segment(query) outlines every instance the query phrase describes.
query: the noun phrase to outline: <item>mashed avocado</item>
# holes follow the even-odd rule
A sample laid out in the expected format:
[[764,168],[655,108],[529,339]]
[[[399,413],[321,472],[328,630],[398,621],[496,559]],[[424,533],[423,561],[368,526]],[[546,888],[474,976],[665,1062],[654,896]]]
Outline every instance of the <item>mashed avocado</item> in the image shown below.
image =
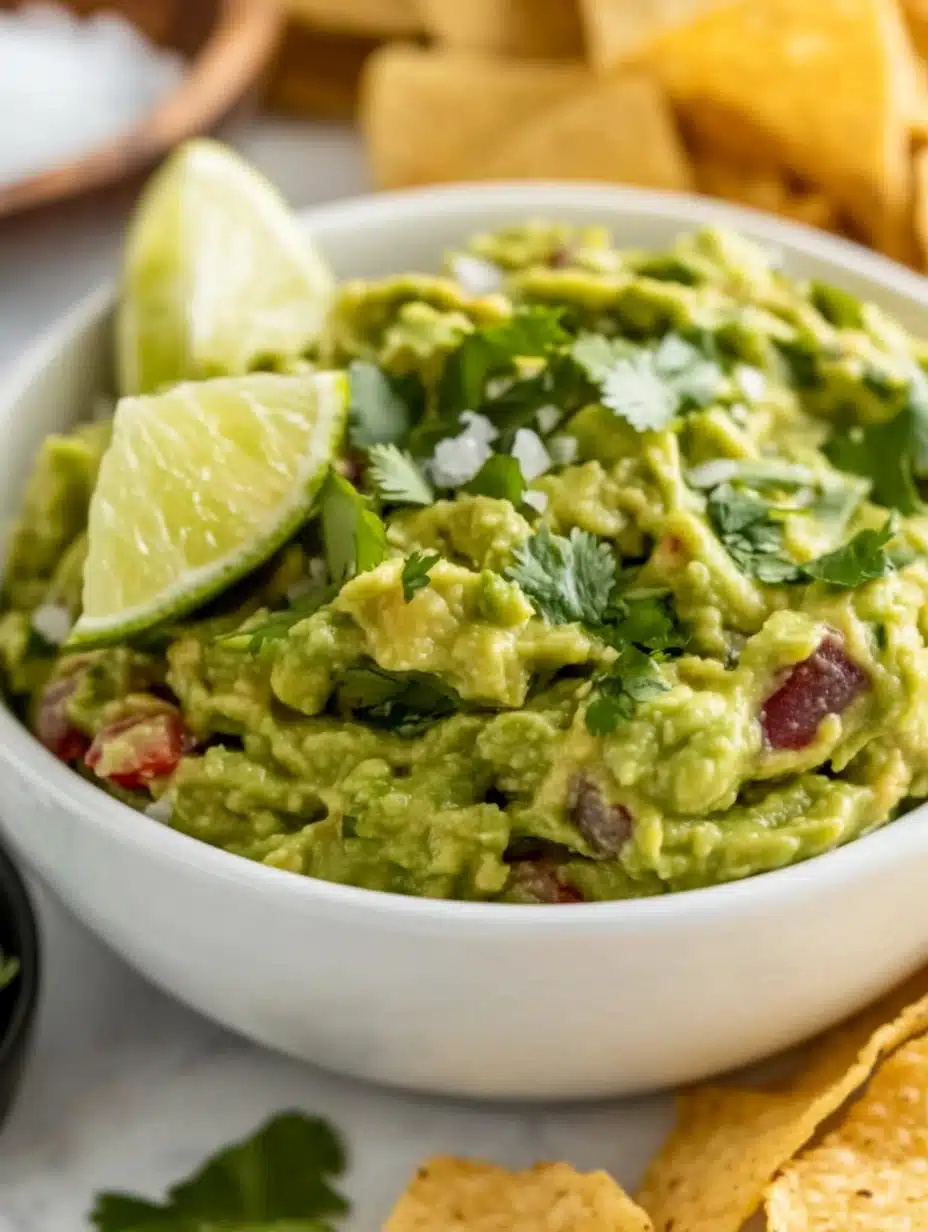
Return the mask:
[[[79,611],[87,508],[109,429],[97,424],[45,442],[10,546],[0,619],[0,667],[8,697],[39,739],[78,772],[164,824],[246,858],[317,878],[402,894],[526,903],[563,903],[653,895],[745,877],[824,853],[887,822],[928,790],[928,521],[920,492],[928,473],[928,350],[877,309],[833,287],[787,279],[762,249],[713,230],[683,237],[669,254],[617,250],[603,231],[537,223],[477,237],[436,273],[344,285],[311,364],[348,369],[352,389],[349,435],[310,520],[274,559],[194,616],[127,645],[69,654],[66,632]],[[469,293],[476,266],[483,292]]]

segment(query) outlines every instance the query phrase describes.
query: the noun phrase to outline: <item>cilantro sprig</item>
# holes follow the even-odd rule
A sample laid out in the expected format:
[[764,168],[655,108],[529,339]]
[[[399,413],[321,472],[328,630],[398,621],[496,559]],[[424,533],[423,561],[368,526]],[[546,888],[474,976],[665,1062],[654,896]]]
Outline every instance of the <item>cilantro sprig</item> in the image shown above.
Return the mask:
[[669,690],[670,685],[659,676],[658,665],[660,661],[635,647],[628,647],[620,656],[610,671],[597,678],[592,696],[585,713],[585,723],[589,732],[595,736],[606,736],[616,731],[620,724],[633,718],[640,704],[651,700]]
[[553,624],[577,622],[593,626],[601,624],[607,612],[615,580],[616,561],[611,548],[587,532],[574,528],[569,537],[555,536],[545,524],[513,553],[513,563],[505,571],[505,578],[518,584],[542,617]]
[[388,557],[385,525],[370,508],[366,499],[345,478],[330,470],[320,496],[324,547],[329,576],[333,584],[339,585],[353,576],[374,568]]
[[431,569],[442,559],[438,553],[422,553],[414,550],[406,560],[403,568],[401,578],[404,598],[407,603],[413,598],[415,594],[429,585],[429,576]]
[[822,582],[837,588],[852,589],[871,581],[880,579],[897,569],[904,567],[914,559],[914,554],[904,548],[891,549],[887,547],[898,532],[898,520],[891,514],[881,529],[864,529],[856,533],[846,544],[801,567],[805,579]]
[[89,1218],[97,1232],[204,1232],[208,1228],[233,1228],[238,1232],[269,1232],[286,1226],[287,1232],[331,1232],[333,1219],[346,1215],[350,1206],[331,1184],[345,1170],[345,1152],[333,1128],[323,1120],[292,1111],[273,1118],[247,1140],[222,1150],[196,1172],[170,1190],[162,1204],[119,1193],[101,1193]]
[[319,584],[285,608],[271,613],[262,621],[245,629],[222,635],[216,639],[216,643],[230,650],[241,650],[254,655],[260,654],[265,647],[282,640],[288,636],[293,626],[312,615],[336,596],[338,586]]
[[434,722],[453,714],[461,707],[461,700],[456,691],[436,676],[415,672],[405,673],[389,672],[372,661],[347,669],[338,688],[337,700],[341,708],[350,712],[354,719],[393,731],[402,736],[409,737],[419,734]]
[[399,443],[405,439],[412,427],[412,410],[389,376],[375,364],[357,359],[349,365],[349,441],[354,448],[367,449],[374,445]]

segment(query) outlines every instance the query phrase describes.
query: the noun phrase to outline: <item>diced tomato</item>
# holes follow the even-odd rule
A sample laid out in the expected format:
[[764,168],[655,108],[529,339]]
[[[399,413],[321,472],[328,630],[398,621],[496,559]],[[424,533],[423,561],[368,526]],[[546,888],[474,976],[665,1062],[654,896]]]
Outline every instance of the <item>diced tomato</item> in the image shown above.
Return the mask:
[[102,777],[128,790],[143,790],[154,780],[171,775],[187,747],[182,719],[178,713],[166,710],[153,713],[132,715],[114,722],[98,732],[85,757],[86,766]]
[[89,738],[71,723],[67,710],[68,702],[77,687],[80,678],[79,673],[53,681],[46,688],[38,704],[33,727],[35,734],[42,744],[61,760],[68,763],[78,762],[90,746]]
[[825,639],[811,656],[794,667],[780,686],[764,703],[761,713],[761,722],[766,740],[770,748],[800,750],[812,743],[820,723],[828,714],[840,714],[859,696],[869,688],[870,680],[867,672],[846,653],[840,640],[834,636]]

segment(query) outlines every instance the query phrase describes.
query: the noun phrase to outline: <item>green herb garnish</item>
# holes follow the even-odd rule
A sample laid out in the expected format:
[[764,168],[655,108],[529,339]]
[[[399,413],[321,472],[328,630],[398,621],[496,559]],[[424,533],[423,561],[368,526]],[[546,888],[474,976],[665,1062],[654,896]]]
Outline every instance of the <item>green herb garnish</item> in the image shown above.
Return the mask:
[[568,538],[552,534],[549,528],[544,525],[514,552],[514,563],[505,570],[506,579],[517,583],[542,617],[553,624],[579,622],[593,627],[601,624],[607,612],[615,578],[616,561],[611,548],[590,533],[574,528]]
[[325,555],[330,579],[336,586],[356,575],[374,568],[388,557],[388,551],[385,528],[382,521],[369,507],[367,500],[344,478],[330,470],[320,497]]
[[331,1232],[331,1219],[347,1214],[349,1206],[330,1183],[345,1170],[345,1155],[337,1135],[326,1122],[294,1112],[275,1117],[245,1141],[221,1151],[194,1174],[171,1189],[162,1205],[115,1192],[99,1195],[90,1219],[98,1232],[257,1232]]
[[349,365],[349,441],[354,448],[365,449],[381,444],[397,444],[405,439],[412,427],[412,414],[405,400],[401,397],[390,378],[376,365],[365,361],[356,360]]
[[270,613],[263,621],[248,628],[221,635],[215,639],[216,643],[230,650],[242,650],[252,654],[259,654],[265,646],[281,640],[288,636],[293,626],[312,615],[336,596],[339,587],[320,584],[313,587],[286,608]]
[[798,580],[797,565],[784,555],[783,524],[772,517],[770,505],[753,492],[737,489],[726,483],[713,490],[708,500],[708,513],[716,533],[731,557],[743,571],[765,583],[778,584]]
[[404,598],[406,602],[410,601],[418,591],[428,586],[430,570],[442,559],[438,553],[422,553],[418,551],[414,551],[405,562],[402,574],[402,583]]
[[521,504],[526,487],[520,464],[516,458],[502,454],[494,454],[483,465],[473,480],[464,485],[461,490],[467,493],[508,500],[517,508]]
[[403,736],[414,736],[433,723],[454,714],[460,707],[460,699],[456,691],[435,676],[423,673],[397,673],[386,671],[373,662],[346,670],[339,687],[338,698],[340,705],[352,713],[353,718],[394,731]]
[[669,690],[670,686],[658,675],[657,665],[660,659],[650,656],[631,646],[623,651],[611,669],[596,680],[594,692],[585,712],[585,723],[590,733],[596,736],[605,736],[615,731],[619,725],[633,717],[639,705]]
[[838,588],[852,589],[871,581],[880,579],[911,562],[915,555],[903,549],[887,550],[887,546],[898,532],[897,518],[890,515],[881,529],[865,529],[858,532],[843,546],[800,567],[805,578],[822,582]]
[[370,482],[381,501],[388,505],[407,505],[428,506],[435,498],[431,486],[416,463],[410,455],[401,451],[396,445],[376,445],[369,450],[368,457],[369,466],[368,475]]
[[916,479],[928,450],[928,410],[913,400],[892,419],[883,423],[843,429],[825,447],[826,456],[837,468],[870,479],[872,499],[887,508],[909,515],[921,512],[925,507],[918,490]]

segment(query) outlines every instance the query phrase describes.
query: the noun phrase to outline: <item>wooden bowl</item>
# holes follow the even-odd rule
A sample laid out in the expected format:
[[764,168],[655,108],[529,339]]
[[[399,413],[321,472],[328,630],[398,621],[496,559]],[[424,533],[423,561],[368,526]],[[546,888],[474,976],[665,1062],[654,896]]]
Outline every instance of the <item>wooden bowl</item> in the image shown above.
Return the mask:
[[[36,206],[45,205],[113,184],[153,165],[178,142],[210,131],[257,86],[270,62],[283,29],[283,16],[275,0],[67,0],[68,7],[82,15],[103,9],[120,11],[156,42],[179,51],[189,60],[189,71],[176,91],[156,107],[143,121],[109,144],[62,166],[0,188],[0,218]],[[0,0],[0,9],[18,8],[20,0]]]

